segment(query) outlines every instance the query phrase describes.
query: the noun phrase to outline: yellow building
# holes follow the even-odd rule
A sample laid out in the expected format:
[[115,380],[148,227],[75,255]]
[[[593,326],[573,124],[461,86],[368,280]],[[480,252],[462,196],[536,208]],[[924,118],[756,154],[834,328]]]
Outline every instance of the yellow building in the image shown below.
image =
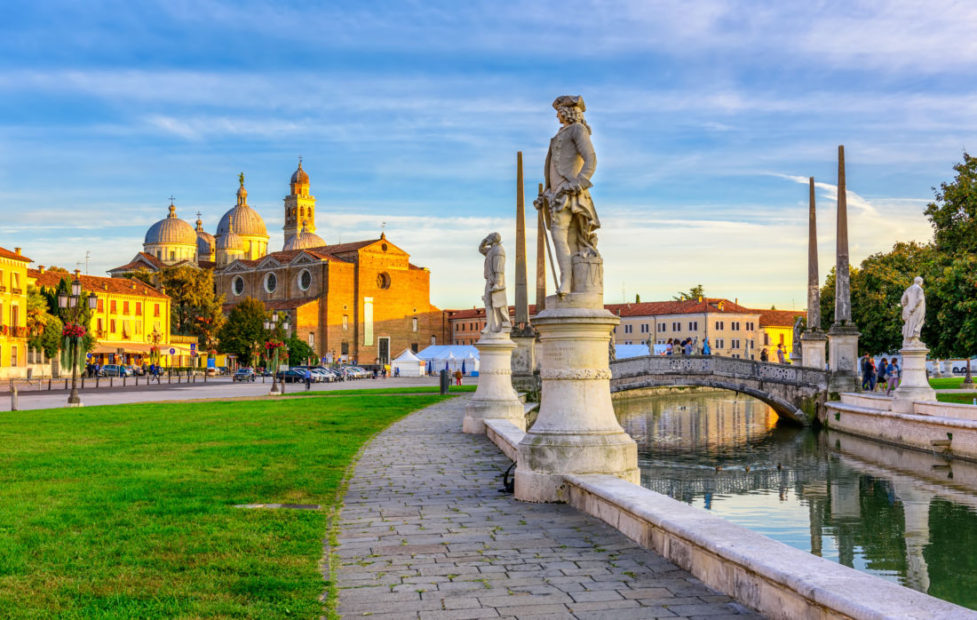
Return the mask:
[[759,322],[762,333],[760,348],[765,349],[770,362],[778,362],[778,346],[783,345],[785,361],[789,361],[793,346],[793,327],[797,318],[805,316],[804,312],[796,311],[764,310],[754,310],[760,314]]
[[[101,364],[113,363],[141,365],[150,363],[150,354],[153,346],[158,344],[161,354],[160,362],[165,365],[179,360],[170,358],[169,350],[179,346],[172,342],[170,327],[170,298],[155,288],[138,280],[80,275],[76,270],[75,277],[62,271],[49,271],[42,268],[28,270],[27,276],[32,284],[40,288],[55,289],[63,278],[70,280],[77,276],[81,282],[84,294],[93,293],[97,296],[97,307],[93,313],[90,329],[97,339],[91,361]],[[189,353],[189,345],[180,342],[179,351]]]
[[19,247],[12,251],[0,247],[0,379],[22,378],[27,376],[27,342],[28,336],[26,326],[27,307],[28,265],[33,261],[22,255]]

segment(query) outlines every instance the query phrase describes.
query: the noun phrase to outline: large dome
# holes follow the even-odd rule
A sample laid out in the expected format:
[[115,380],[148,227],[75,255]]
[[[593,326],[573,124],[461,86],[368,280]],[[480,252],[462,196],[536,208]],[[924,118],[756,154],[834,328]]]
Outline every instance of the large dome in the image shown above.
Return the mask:
[[223,215],[217,227],[216,236],[219,237],[232,229],[230,223],[233,217],[233,232],[239,235],[246,236],[259,236],[268,237],[267,230],[263,220],[259,214],[252,208],[245,204],[238,204]]
[[169,207],[169,213],[167,217],[153,224],[148,230],[145,236],[144,244],[152,244],[188,245],[195,246],[197,242],[197,234],[190,224],[176,216],[176,208],[172,203]]
[[218,234],[216,241],[216,250],[235,251],[243,251],[245,246],[243,239],[233,232],[229,232],[224,234]]
[[303,222],[303,226],[300,233],[288,239],[284,245],[283,250],[286,251],[303,249],[321,247],[327,245],[326,241],[319,236],[307,230],[305,222]]

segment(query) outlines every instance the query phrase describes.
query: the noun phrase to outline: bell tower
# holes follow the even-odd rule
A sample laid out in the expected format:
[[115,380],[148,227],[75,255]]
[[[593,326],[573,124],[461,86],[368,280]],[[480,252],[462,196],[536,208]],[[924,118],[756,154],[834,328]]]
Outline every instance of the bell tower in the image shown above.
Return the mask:
[[304,226],[308,232],[315,232],[315,197],[309,194],[309,177],[302,167],[302,162],[300,156],[298,167],[291,177],[290,184],[290,195],[284,198],[285,221],[284,230],[284,239],[286,243],[301,232]]

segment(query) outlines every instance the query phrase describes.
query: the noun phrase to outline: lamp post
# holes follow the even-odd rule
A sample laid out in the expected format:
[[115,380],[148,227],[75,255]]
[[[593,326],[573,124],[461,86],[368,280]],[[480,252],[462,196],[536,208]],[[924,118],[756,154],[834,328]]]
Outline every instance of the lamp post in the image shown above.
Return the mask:
[[266,343],[266,350],[272,355],[273,377],[272,387],[270,393],[275,395],[284,393],[284,374],[281,378],[281,386],[279,389],[277,378],[280,351],[288,353],[283,339],[278,341],[276,337],[280,331],[287,334],[289,327],[288,316],[283,314],[281,324],[277,313],[273,312],[268,320],[264,322],[264,329],[269,332],[269,337]]
[[88,328],[80,324],[81,317],[86,309],[93,310],[97,307],[97,297],[93,292],[83,299],[81,293],[81,284],[77,270],[75,277],[70,286],[70,294],[62,293],[58,295],[58,305],[65,323],[62,335],[64,339],[62,350],[62,365],[70,365],[72,372],[71,390],[68,399],[68,407],[78,407],[82,406],[77,387],[77,379],[79,367],[85,355],[83,348],[83,340]]

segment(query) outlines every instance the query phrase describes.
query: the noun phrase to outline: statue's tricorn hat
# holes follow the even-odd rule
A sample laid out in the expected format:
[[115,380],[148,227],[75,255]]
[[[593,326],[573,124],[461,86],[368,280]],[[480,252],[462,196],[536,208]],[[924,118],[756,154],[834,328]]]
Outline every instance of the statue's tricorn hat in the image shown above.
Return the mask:
[[554,109],[558,109],[562,107],[574,107],[579,108],[581,112],[586,112],[586,107],[582,96],[577,96],[565,95],[557,98],[552,105]]

